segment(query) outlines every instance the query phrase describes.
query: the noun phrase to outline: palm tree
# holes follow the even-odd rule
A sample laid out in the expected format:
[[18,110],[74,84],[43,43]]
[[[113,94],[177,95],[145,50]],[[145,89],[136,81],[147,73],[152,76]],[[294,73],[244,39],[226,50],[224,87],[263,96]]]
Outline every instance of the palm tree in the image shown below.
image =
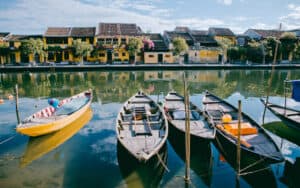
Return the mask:
[[295,50],[297,46],[297,38],[295,34],[290,32],[286,32],[281,35],[280,39],[282,46],[282,50],[286,52],[287,54],[288,52],[288,60],[291,61],[292,61],[293,57],[293,53]]
[[72,46],[74,54],[74,56],[79,58],[80,59],[80,63],[83,64],[83,58],[88,56],[93,50],[93,48],[90,44],[86,42],[82,42],[81,39],[76,39],[78,40],[74,40]]

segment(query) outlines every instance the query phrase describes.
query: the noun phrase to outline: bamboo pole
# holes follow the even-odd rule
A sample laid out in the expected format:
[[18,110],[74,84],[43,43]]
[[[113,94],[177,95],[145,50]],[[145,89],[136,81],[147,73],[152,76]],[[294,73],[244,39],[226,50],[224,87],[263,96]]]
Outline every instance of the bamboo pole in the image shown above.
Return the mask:
[[237,174],[236,181],[237,179],[236,186],[236,187],[240,187],[239,181],[240,179],[240,166],[241,150],[241,137],[240,139],[241,133],[241,100],[239,100],[238,103],[238,129],[237,146],[237,161],[236,161],[237,163],[236,168]]
[[284,98],[285,96],[284,105],[284,116],[286,116],[286,112],[287,100],[287,90],[286,92],[287,88],[287,80],[285,80],[284,83]]
[[16,83],[15,90],[16,98],[15,96],[16,100],[15,98],[16,107],[16,113],[18,124],[20,124],[20,119],[18,107],[18,86]]
[[[276,41],[275,51],[274,53],[274,57],[272,65],[272,69],[270,78],[268,82],[267,97],[266,96],[265,107],[263,112],[263,116],[262,123],[264,125],[265,116],[266,112],[267,105],[269,100],[269,95],[271,87],[272,82],[274,75],[275,67],[274,65],[276,64],[276,60],[278,51],[278,48],[279,42]],[[279,26],[279,32],[281,29],[281,25],[282,27],[281,22]]]
[[189,104],[189,94],[187,90],[187,84],[186,82],[185,71],[183,75],[184,83],[184,93],[185,113],[186,117],[185,124],[185,146],[186,156],[185,163],[186,161],[185,176],[184,180],[185,178],[186,183],[189,183],[190,181],[190,121]]

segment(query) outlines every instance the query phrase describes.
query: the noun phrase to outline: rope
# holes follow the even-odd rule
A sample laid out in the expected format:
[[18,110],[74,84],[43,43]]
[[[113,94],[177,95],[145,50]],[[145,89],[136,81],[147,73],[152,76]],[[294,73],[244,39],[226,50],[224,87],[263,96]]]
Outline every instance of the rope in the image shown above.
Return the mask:
[[15,138],[17,134],[15,134],[6,139],[0,142],[0,145],[5,143],[14,138],[14,136]]
[[162,165],[168,173],[169,171],[170,173],[170,171],[167,166],[164,162],[161,157],[158,153],[156,153],[157,157]]

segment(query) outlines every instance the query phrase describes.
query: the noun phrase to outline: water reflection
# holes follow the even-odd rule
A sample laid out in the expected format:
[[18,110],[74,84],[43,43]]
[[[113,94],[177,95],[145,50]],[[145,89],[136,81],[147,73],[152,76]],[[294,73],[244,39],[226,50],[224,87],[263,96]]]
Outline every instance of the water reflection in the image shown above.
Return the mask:
[[[12,93],[15,85],[19,84],[20,107],[20,115],[27,116],[37,110],[31,104],[38,104],[40,108],[46,102],[42,97],[59,97],[64,98],[80,92],[88,88],[92,88],[95,95],[91,106],[94,115],[88,125],[83,127],[77,134],[59,147],[37,159],[25,168],[19,168],[21,156],[29,162],[35,159],[24,154],[28,137],[18,135],[12,140],[0,146],[0,187],[130,187],[130,182],[140,182],[135,184],[145,186],[150,185],[166,187],[184,187],[184,181],[182,177],[184,173],[183,146],[177,146],[182,142],[176,137],[175,142],[168,142],[167,152],[168,157],[167,162],[170,172],[165,172],[161,175],[155,173],[153,185],[149,182],[153,173],[151,167],[146,174],[138,167],[132,170],[127,170],[118,158],[117,140],[115,134],[115,119],[122,104],[139,89],[147,91],[156,101],[159,94],[175,90],[183,94],[182,71],[109,71],[105,72],[66,72],[20,73],[0,74],[0,96],[6,96]],[[206,70],[192,71],[186,71],[189,90],[194,103],[201,107],[201,92],[208,90],[237,106],[237,101],[242,100],[243,110],[255,120],[261,123],[261,118],[263,110],[263,105],[258,99],[266,95],[267,83],[272,71],[266,70]],[[226,162],[217,162],[219,152],[212,144],[208,146],[192,145],[191,175],[192,181],[196,187],[210,186],[215,187],[235,187],[235,170]],[[293,186],[292,182],[296,182],[300,179],[295,172],[299,171],[297,160],[300,156],[300,148],[285,140],[283,145],[280,137],[291,138],[293,133],[287,133],[286,137],[280,134],[272,136],[281,148],[284,156],[293,159],[291,165],[286,164],[271,165],[271,171],[255,174],[241,178],[241,187],[278,186]],[[15,115],[15,105],[11,102],[5,102],[0,108],[0,140],[7,138],[13,133],[16,122]],[[276,70],[271,87],[270,96],[284,98],[283,83],[285,78],[299,79],[300,70],[293,70]],[[269,112],[266,112],[266,123],[280,120]],[[30,152],[29,156],[39,156],[38,152]],[[15,156],[8,160],[6,156]]]
[[129,187],[158,187],[162,177],[165,171],[165,169],[164,165],[167,164],[167,144],[166,144],[160,149],[159,154],[159,158],[156,154],[156,156],[151,158],[147,163],[142,163],[138,162],[135,158],[131,156],[125,148],[118,142],[117,145],[117,152],[118,160],[120,171],[125,182],[128,188]]
[[26,150],[21,158],[20,163],[20,167],[24,167],[28,165],[35,160],[41,157],[54,149],[58,147],[73,136],[75,134],[85,125],[89,122],[92,117],[92,111],[89,107],[86,112],[84,112],[82,116],[62,129],[54,133],[38,137],[30,137],[29,141],[28,141]]
[[[200,139],[194,138],[196,137],[191,137],[191,146],[190,151],[191,149],[190,160],[190,168],[195,172],[198,177],[200,177],[206,186],[210,187],[211,183],[213,164],[213,159],[211,146],[209,141],[204,141]],[[174,128],[175,127],[169,126],[170,130],[168,139],[173,148],[182,161],[185,161],[185,135]]]

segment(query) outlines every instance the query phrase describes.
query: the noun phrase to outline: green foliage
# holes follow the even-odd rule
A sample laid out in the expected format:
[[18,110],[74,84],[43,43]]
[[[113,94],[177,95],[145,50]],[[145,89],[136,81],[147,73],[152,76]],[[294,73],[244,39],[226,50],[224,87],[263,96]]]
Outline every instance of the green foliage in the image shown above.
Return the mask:
[[6,45],[1,45],[0,48],[0,55],[8,55],[10,51],[9,47],[5,46]]
[[264,54],[262,49],[261,44],[260,44],[257,42],[253,42],[252,44],[251,42],[247,48],[246,54],[247,58],[247,60],[249,60],[256,63],[261,63],[263,60]]
[[289,58],[289,60],[292,60],[292,55],[294,54],[292,54],[295,50],[296,49],[298,44],[297,43],[297,38],[295,34],[290,32],[287,32],[283,33],[280,39],[282,46],[282,52],[286,54],[288,54]]
[[130,56],[135,56],[135,54],[140,52],[142,47],[143,47],[143,43],[141,39],[139,38],[130,38],[127,46],[128,52]]
[[20,49],[22,54],[26,55],[33,54],[33,56],[38,55],[42,57],[42,58],[46,57],[47,53],[44,51],[47,50],[47,45],[44,45],[44,42],[40,39],[35,39],[31,38],[28,40],[23,40],[21,43]]
[[227,51],[227,55],[229,60],[232,61],[244,60],[246,56],[246,52],[247,52],[246,48],[242,47],[238,47],[236,46],[234,47],[230,47]]
[[179,54],[187,51],[188,50],[188,46],[185,40],[186,39],[184,39],[180,37],[175,37],[177,38],[174,38],[172,42],[173,44],[173,48],[174,48],[173,50],[175,55],[179,55]]
[[81,40],[82,39],[78,39],[73,41],[72,47],[75,57],[77,57],[81,59],[81,61],[83,61],[83,57],[85,57],[89,55],[93,49],[93,47],[88,43],[84,41],[83,43]]

